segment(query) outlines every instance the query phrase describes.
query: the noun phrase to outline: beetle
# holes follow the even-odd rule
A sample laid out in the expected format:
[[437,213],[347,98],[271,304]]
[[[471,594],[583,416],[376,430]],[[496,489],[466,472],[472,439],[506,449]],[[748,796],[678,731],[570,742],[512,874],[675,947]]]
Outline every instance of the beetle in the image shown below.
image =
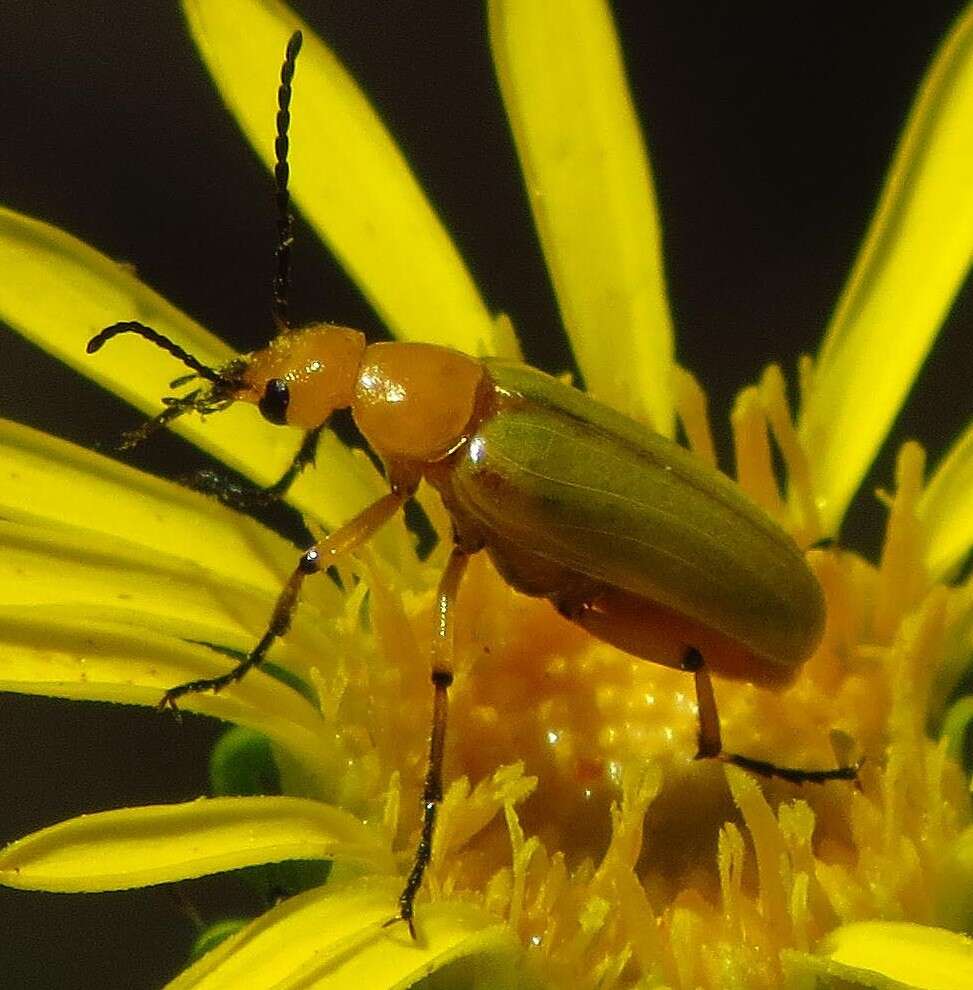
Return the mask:
[[280,332],[267,347],[216,369],[205,366],[172,341],[137,321],[108,326],[87,343],[90,354],[121,333],[136,333],[185,363],[206,385],[180,397],[166,397],[164,411],[134,435],[134,441],[186,412],[214,413],[234,402],[253,403],[269,422],[303,430],[306,438],[290,470],[267,492],[278,498],[312,458],[318,434],[335,410],[348,408],[362,435],[383,464],[390,491],[305,551],[280,594],[265,632],[247,656],[223,676],[180,684],[167,691],[159,707],[173,707],[187,693],[227,688],[263,661],[273,643],[288,632],[304,580],[363,544],[404,506],[424,480],[437,491],[453,522],[454,542],[437,590],[431,669],[433,714],[422,802],[421,836],[394,921],[404,920],[414,938],[414,902],[429,861],[442,783],[456,601],[468,560],[476,552],[487,552],[500,575],[518,592],[547,599],[561,614],[601,640],[637,657],[693,673],[698,701],[698,758],[715,758],[796,782],[856,778],[857,766],[812,771],[787,768],[724,751],[710,673],[780,688],[789,682],[820,641],[826,616],[822,590],[800,549],[788,534],[730,480],[682,447],[568,385],[526,365],[495,359],[477,359],[439,345],[411,342],[367,343],[363,332],[327,323],[292,329],[286,317],[291,224],[288,193],[287,138],[291,86],[302,37],[298,31],[288,43],[278,94],[276,183],[279,230],[273,311]]

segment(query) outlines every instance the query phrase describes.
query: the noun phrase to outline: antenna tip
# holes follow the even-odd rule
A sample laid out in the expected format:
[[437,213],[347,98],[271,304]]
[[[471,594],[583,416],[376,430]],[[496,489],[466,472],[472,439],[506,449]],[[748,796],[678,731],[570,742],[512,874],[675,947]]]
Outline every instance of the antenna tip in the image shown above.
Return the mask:
[[300,51],[303,41],[303,35],[301,30],[296,30],[291,36],[288,43],[286,53],[289,58],[293,59]]
[[93,354],[100,350],[104,343],[106,338],[103,332],[99,332],[86,343],[86,354]]

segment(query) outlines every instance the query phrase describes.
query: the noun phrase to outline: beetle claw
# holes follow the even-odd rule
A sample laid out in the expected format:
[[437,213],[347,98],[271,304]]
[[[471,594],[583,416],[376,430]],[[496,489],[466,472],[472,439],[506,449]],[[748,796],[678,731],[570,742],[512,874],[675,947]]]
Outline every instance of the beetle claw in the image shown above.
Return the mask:
[[167,691],[155,706],[158,712],[164,712],[169,709],[177,722],[182,722],[182,713],[176,701],[177,696],[171,691]]
[[404,921],[407,925],[411,938],[413,942],[418,941],[418,938],[411,912],[407,913],[401,909],[400,912],[383,922],[380,928],[385,929]]

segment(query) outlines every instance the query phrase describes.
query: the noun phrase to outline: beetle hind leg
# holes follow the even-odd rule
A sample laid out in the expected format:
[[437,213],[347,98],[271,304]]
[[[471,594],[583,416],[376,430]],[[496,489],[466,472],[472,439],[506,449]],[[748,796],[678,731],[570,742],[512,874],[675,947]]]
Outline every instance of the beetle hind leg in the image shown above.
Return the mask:
[[599,639],[617,647],[633,656],[692,673],[695,679],[698,708],[698,742],[697,759],[717,759],[768,777],[777,777],[794,783],[856,780],[860,764],[821,770],[791,768],[724,751],[715,696],[709,671],[704,661],[703,651],[720,656],[720,672],[742,679],[755,672],[760,674],[762,683],[775,684],[774,676],[782,676],[770,664],[758,669],[756,659],[745,649],[702,629],[661,605],[617,589],[601,588],[588,595],[583,590],[576,596],[552,596],[552,602],[561,614]]
[[696,648],[691,647],[686,652],[682,665],[683,669],[694,674],[697,697],[698,719],[698,747],[696,759],[717,759],[767,777],[776,777],[794,783],[821,783],[831,780],[856,780],[861,763],[821,770],[812,770],[779,766],[770,762],[723,751],[719,717],[711,679],[702,655]]

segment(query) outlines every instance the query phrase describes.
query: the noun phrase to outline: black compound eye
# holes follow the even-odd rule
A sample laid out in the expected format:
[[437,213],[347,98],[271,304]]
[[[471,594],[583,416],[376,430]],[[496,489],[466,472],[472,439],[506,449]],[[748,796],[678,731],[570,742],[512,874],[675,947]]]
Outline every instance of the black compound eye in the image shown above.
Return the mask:
[[277,425],[287,425],[287,411],[289,403],[289,390],[285,380],[273,378],[267,381],[264,393],[258,404],[259,412],[271,423]]

